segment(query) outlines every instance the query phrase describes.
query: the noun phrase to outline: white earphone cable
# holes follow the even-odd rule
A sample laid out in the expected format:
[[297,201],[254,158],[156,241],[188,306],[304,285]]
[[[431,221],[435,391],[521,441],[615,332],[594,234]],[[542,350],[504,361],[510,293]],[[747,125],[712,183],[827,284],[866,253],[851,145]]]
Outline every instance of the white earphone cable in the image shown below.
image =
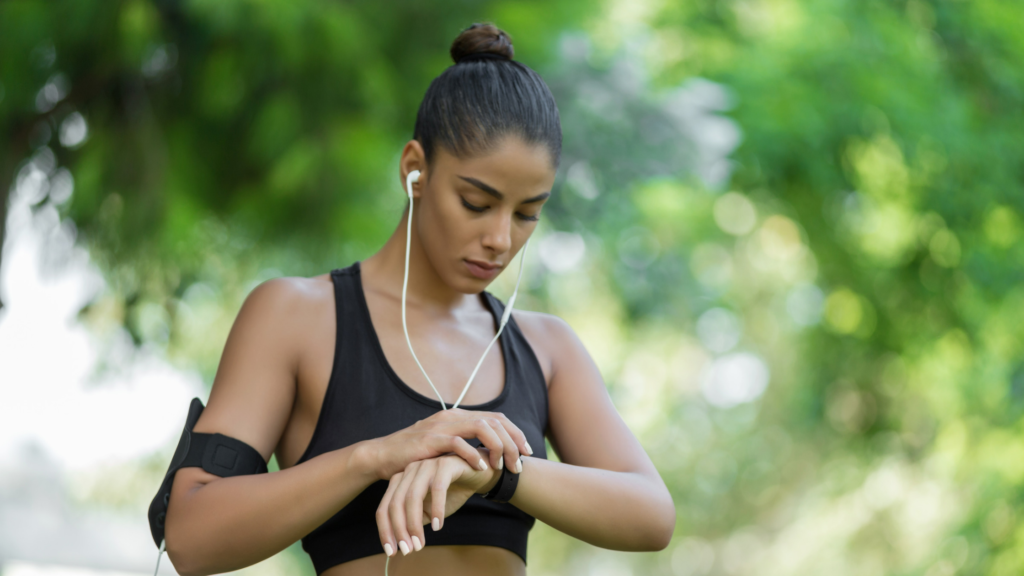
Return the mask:
[[[403,328],[408,347],[420,370],[437,396],[443,409],[448,409],[442,397],[427,374],[415,353],[412,346],[408,331],[406,316],[406,302],[411,242],[411,229],[413,214],[413,200],[411,184],[417,181],[420,173],[417,169],[409,173],[406,179],[406,187],[409,200],[409,213],[407,227],[406,250],[402,297],[402,316]],[[502,315],[497,332],[488,345],[473,371],[462,392],[451,408],[456,408],[460,404],[493,344],[497,341],[510,316],[518,291],[521,282],[529,239],[527,240],[523,247],[517,279],[515,287]]]
[[157,574],[159,567],[160,560],[162,555],[165,550],[165,539],[162,539],[161,542],[158,553],[158,557],[155,570],[154,571],[154,576],[157,576]]
[[[409,201],[409,211],[406,236],[406,247],[402,293],[401,310],[403,329],[408,348],[421,372],[437,396],[444,410],[448,409],[441,395],[427,374],[419,360],[412,346],[408,330],[406,308],[407,292],[411,246],[411,232],[414,201],[412,193],[412,183],[418,180],[421,171],[415,170],[409,173],[406,179],[406,188]],[[489,343],[480,359],[477,363],[462,392],[451,408],[457,408],[464,397],[492,346],[499,338],[511,315],[512,308],[516,298],[522,277],[526,252],[529,242],[528,238],[523,247],[515,288],[502,315],[497,332]],[[385,576],[387,576],[391,556],[386,556],[385,567]]]
[[515,288],[513,294],[510,298],[503,314],[496,334],[489,343],[473,371],[462,392],[453,406],[453,408],[457,407],[461,402],[474,378],[492,346],[498,339],[509,318],[521,280],[523,271],[523,262],[525,259],[525,253],[529,243],[529,238],[523,246],[523,253],[521,257],[519,270]]
[[411,229],[413,214],[413,201],[411,185],[413,181],[419,177],[421,171],[415,170],[407,175],[406,184],[409,200],[409,210],[406,240],[406,250],[402,294],[401,311],[404,334],[410,351],[417,365],[433,390],[440,400],[443,409],[448,410],[440,394],[427,374],[415,353],[412,346],[408,331],[406,316],[406,302],[410,255],[411,239]]

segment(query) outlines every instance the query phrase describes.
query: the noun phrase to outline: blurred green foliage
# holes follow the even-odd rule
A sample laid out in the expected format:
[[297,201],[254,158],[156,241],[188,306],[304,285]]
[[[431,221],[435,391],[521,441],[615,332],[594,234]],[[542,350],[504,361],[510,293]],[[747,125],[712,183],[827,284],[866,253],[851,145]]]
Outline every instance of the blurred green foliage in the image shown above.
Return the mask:
[[55,191],[60,166],[74,178],[70,201],[39,194],[38,207],[52,204],[71,221],[110,281],[110,290],[82,312],[100,334],[127,329],[136,341],[157,346],[210,381],[236,308],[256,283],[277,275],[315,275],[369,255],[392,231],[404,203],[394,166],[426,86],[448,63],[447,46],[472,21],[493,20],[513,35],[518,57],[547,77],[561,108],[566,143],[554,197],[546,210],[522,306],[562,315],[576,328],[601,367],[614,401],[661,471],[676,501],[679,520],[671,549],[651,555],[600,551],[538,525],[531,537],[530,574],[1010,575],[1024,572],[1021,488],[1024,483],[1024,34],[1024,6],[1015,0],[774,0],[612,1],[596,6],[577,2],[399,3],[288,1],[6,2],[0,5],[0,177],[18,189],[37,167]]

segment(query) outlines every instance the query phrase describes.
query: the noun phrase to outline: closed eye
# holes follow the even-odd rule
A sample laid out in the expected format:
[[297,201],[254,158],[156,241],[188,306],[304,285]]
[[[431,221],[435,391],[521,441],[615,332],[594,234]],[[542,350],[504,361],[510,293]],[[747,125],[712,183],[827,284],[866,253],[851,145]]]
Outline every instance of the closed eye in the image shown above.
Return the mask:
[[[460,199],[464,207],[474,212],[480,213],[486,211],[488,207],[483,207],[474,205],[468,202],[463,198]],[[535,221],[539,220],[539,214],[531,216],[516,212],[516,216],[522,220],[527,221]]]
[[477,212],[484,212],[486,209],[486,207],[481,207],[471,204],[464,199],[462,199],[463,206],[472,211]]

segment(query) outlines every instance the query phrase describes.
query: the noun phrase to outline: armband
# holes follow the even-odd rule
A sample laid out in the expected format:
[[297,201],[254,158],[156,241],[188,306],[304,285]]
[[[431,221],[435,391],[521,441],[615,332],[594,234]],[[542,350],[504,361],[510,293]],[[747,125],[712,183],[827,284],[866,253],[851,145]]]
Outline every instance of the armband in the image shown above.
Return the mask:
[[148,510],[148,518],[153,538],[158,548],[162,545],[164,538],[164,525],[175,473],[182,467],[200,467],[207,472],[222,477],[268,473],[267,464],[257,450],[242,441],[217,433],[197,433],[192,431],[205,406],[197,396],[191,402],[182,434],[164,479]]

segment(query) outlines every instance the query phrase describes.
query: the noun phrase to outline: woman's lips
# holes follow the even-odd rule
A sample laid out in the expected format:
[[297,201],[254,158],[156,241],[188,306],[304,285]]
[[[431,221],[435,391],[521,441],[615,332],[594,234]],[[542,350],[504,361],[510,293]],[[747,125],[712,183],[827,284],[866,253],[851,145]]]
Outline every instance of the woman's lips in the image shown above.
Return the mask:
[[501,267],[498,265],[493,265],[489,266],[485,263],[469,260],[464,260],[464,261],[470,273],[476,277],[481,279],[488,280],[493,279],[501,271]]

